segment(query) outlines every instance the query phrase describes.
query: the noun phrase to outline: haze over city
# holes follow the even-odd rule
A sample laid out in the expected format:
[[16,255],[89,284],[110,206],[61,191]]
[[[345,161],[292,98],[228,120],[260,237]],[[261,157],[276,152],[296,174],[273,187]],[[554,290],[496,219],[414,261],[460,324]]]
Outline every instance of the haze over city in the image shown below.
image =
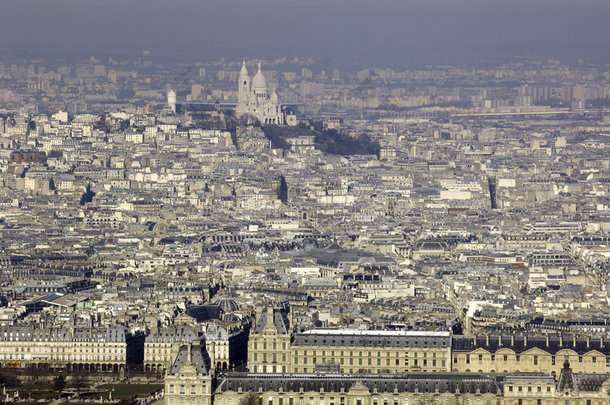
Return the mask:
[[581,0],[494,1],[474,0],[453,1],[441,0],[382,1],[342,0],[325,1],[317,0],[300,1],[259,0],[199,1],[191,0],[163,1],[157,0],[99,1],[62,0],[58,1],[27,0],[3,3],[0,18],[0,44],[6,53],[68,57],[96,55],[119,56],[133,56],[146,49],[159,59],[196,60],[204,56],[218,58],[302,56],[360,63],[387,65],[417,65],[433,63],[464,63],[492,58],[506,60],[512,57],[549,57],[604,60],[608,55],[610,32],[607,21],[610,16],[610,5],[605,0]]

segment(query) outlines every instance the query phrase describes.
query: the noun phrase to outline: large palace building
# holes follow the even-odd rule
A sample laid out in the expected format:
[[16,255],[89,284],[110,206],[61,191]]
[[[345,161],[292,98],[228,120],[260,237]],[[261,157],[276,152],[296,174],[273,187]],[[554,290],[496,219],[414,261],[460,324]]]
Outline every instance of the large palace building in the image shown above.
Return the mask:
[[[166,404],[229,405],[556,405],[610,405],[610,343],[601,338],[593,339],[574,335],[532,336],[523,335],[459,336],[447,332],[358,330],[354,329],[317,329],[294,333],[289,313],[284,308],[268,308],[259,311],[248,342],[248,373],[222,372],[211,363],[195,364],[215,355],[206,353],[205,345],[182,350],[166,377]],[[183,364],[188,365],[186,375],[181,371]],[[187,354],[198,360],[187,360]],[[185,383],[191,380],[196,381],[190,385]]]
[[141,346],[143,342],[143,336],[132,336],[122,325],[75,327],[62,327],[48,328],[38,325],[4,326],[0,328],[0,366],[14,368],[23,368],[29,365],[47,365],[53,368],[60,368],[65,367],[92,370],[115,371],[124,370],[128,363],[137,363],[141,357],[142,353]]
[[399,373],[409,371],[439,372],[450,371],[451,357],[451,339],[450,332],[380,331],[318,329],[290,335],[287,317],[281,310],[268,308],[257,321],[250,335],[248,354],[248,370],[255,372],[277,372],[302,373],[325,372],[356,373]]
[[565,360],[558,376],[541,373],[519,373],[504,375],[477,373],[418,372],[379,374],[357,373],[217,373],[202,345],[183,345],[165,378],[165,405],[408,405],[607,405],[610,401],[610,373],[573,373],[569,361]]

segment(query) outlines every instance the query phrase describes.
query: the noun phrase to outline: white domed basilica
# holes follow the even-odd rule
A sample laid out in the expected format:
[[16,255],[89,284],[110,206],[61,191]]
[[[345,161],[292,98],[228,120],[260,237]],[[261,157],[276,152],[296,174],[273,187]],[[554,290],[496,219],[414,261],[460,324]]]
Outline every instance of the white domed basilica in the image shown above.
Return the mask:
[[250,115],[254,117],[263,125],[285,125],[285,118],[278,97],[274,88],[270,95],[268,92],[266,80],[261,70],[261,63],[258,64],[258,70],[251,82],[249,74],[244,60],[239,76],[238,95],[238,103],[236,109],[236,116],[239,117],[246,115]]

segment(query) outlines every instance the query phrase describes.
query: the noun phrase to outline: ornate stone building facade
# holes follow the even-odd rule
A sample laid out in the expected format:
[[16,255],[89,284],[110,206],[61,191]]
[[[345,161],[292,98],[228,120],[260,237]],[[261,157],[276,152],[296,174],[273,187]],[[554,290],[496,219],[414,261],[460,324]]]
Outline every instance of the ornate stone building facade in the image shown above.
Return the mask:
[[452,370],[458,372],[510,373],[521,372],[539,372],[559,374],[563,366],[566,356],[574,372],[610,373],[610,342],[601,338],[596,339],[577,337],[576,335],[542,336],[486,335],[488,336],[453,336],[452,343]]
[[258,64],[258,69],[251,82],[245,61],[243,61],[238,80],[238,103],[236,109],[236,117],[249,116],[254,117],[259,121],[261,125],[296,125],[296,117],[291,114],[285,114],[280,103],[275,88],[269,94],[266,78],[262,72],[260,61]]
[[213,372],[208,354],[203,345],[194,345],[189,343],[181,346],[172,365],[168,370],[165,376],[165,405],[213,405],[212,398],[213,387],[212,382]]
[[291,338],[289,321],[287,317],[287,313],[282,309],[276,309],[268,307],[259,315],[253,328],[252,328],[248,342],[248,370],[255,372],[266,373],[286,373],[291,371],[291,349],[290,342]]
[[205,342],[208,353],[214,353],[214,357],[210,359],[218,370],[232,370],[245,364],[247,360],[247,353],[249,325],[247,323],[233,322],[225,322],[223,323],[217,322],[215,323],[210,323],[206,326],[205,333]]
[[234,405],[243,404],[243,398],[254,399],[254,403],[266,405],[456,405],[496,405],[496,401],[501,391],[500,385],[490,376],[472,376],[444,374],[426,374],[418,373],[406,375],[353,375],[345,374],[327,375],[305,374],[272,375],[266,374],[232,374],[221,378],[214,392],[215,405]]
[[267,308],[258,319],[250,335],[248,358],[248,370],[255,372],[279,372],[302,373],[325,372],[358,373],[400,373],[412,371],[441,372],[451,370],[451,336],[449,332],[405,331],[377,331],[320,329],[291,334],[288,316],[284,310]]
[[118,325],[91,327],[43,327],[39,325],[29,326],[9,326],[0,328],[0,363],[3,367],[16,368],[23,368],[29,365],[46,365],[59,368],[66,367],[77,369],[119,371],[124,370],[127,363],[134,363],[141,362],[143,336],[134,336],[129,334],[125,327]]
[[292,372],[314,372],[369,373],[377,374],[384,373],[425,372],[443,372],[450,371],[451,353],[451,337],[449,332],[403,331],[332,330],[328,329],[321,329],[295,334],[291,343],[292,357]]
[[575,335],[539,336],[456,336],[447,332],[320,329],[294,333],[287,309],[267,307],[259,310],[248,341],[248,374],[210,370],[211,378],[202,384],[212,387],[212,391],[187,399],[194,402],[165,402],[174,405],[186,403],[204,405],[610,405],[610,344],[603,339],[582,338]]
[[174,359],[181,344],[200,342],[203,337],[196,326],[185,325],[173,326],[155,329],[146,338],[144,345],[144,369],[147,371],[163,371],[167,369]]
[[504,375],[491,375],[483,373],[394,373],[390,374],[300,373],[217,373],[212,369],[207,369],[206,357],[200,346],[188,346],[182,347],[174,364],[166,376],[165,388],[167,405],[396,405],[607,405],[610,401],[610,373],[573,373],[568,361],[564,361],[558,377],[543,373],[523,373]]

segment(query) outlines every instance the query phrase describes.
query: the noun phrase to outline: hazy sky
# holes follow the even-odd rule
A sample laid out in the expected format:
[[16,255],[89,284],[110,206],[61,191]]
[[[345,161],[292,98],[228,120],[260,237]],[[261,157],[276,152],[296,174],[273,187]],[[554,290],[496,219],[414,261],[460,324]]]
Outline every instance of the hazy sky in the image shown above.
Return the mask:
[[462,62],[471,57],[500,57],[520,55],[536,55],[604,60],[610,57],[610,1],[604,0],[252,0],[0,0],[0,50],[35,55],[83,56],[98,55],[135,56],[144,49],[149,49],[153,57],[203,60],[224,56],[230,59],[245,57],[302,56],[357,61],[379,65],[423,61]]

